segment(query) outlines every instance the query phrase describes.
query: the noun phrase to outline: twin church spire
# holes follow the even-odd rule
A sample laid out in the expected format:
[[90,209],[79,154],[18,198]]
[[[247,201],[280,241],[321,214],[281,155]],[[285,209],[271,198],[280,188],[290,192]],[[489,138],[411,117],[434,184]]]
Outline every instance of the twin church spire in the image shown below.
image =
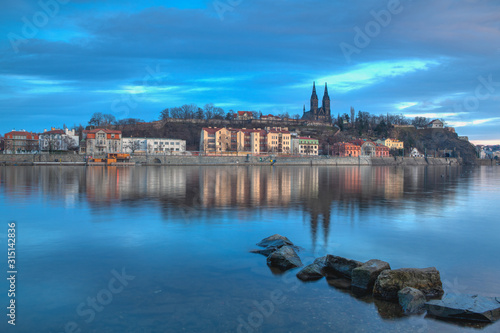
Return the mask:
[[319,108],[319,99],[316,92],[316,86],[314,81],[313,84],[313,89],[310,102],[310,111],[306,112],[304,107],[304,114],[302,118],[312,120],[329,121],[331,120],[330,97],[329,98],[327,83],[325,83],[325,87],[324,94],[322,102],[322,106],[323,107]]

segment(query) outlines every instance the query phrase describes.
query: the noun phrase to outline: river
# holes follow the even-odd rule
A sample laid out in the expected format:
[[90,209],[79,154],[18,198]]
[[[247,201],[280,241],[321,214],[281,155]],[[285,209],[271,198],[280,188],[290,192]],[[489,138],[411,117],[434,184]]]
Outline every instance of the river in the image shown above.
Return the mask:
[[[0,230],[2,245],[7,238],[8,222],[16,222],[16,332],[283,332],[499,332],[500,323],[489,325],[468,325],[446,322],[421,315],[406,317],[399,313],[396,306],[367,297],[358,299],[346,291],[329,285],[325,279],[304,284],[295,278],[296,269],[277,276],[268,268],[264,256],[249,253],[262,238],[278,233],[286,236],[302,249],[299,254],[305,264],[327,253],[363,261],[376,258],[389,262],[393,268],[435,266],[440,272],[445,292],[500,296],[500,221],[496,210],[500,199],[500,167],[471,168],[443,166],[401,167],[272,167],[268,165],[224,167],[86,167],[52,166],[28,167],[16,166],[0,167],[0,208],[3,224]],[[7,304],[8,282],[4,278],[0,285],[3,304]],[[0,257],[1,266],[7,272],[7,253]],[[0,331],[6,332],[8,318],[4,313]]]

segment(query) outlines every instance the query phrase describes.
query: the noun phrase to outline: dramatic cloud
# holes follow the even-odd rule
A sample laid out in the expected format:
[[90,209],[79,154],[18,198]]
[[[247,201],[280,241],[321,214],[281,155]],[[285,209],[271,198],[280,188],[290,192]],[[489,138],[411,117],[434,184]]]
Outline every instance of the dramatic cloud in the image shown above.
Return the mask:
[[114,113],[117,118],[136,117],[148,120],[156,119],[163,108],[188,103],[204,104],[211,102],[228,110],[260,110],[264,113],[302,113],[302,104],[308,104],[313,80],[320,85],[329,82],[333,113],[345,113],[352,106],[356,109],[378,114],[401,113],[411,116],[443,117],[462,134],[474,140],[499,140],[500,64],[500,2],[491,0],[397,0],[331,1],[265,0],[159,1],[32,0],[2,3],[0,54],[0,97],[1,133],[17,128],[39,131],[46,127],[86,123],[93,112]]

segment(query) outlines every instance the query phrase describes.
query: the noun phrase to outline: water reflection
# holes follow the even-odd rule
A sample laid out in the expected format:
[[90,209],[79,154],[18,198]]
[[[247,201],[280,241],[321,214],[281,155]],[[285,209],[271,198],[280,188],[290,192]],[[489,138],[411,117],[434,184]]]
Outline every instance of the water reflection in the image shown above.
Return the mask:
[[[0,175],[4,190],[9,196],[29,201],[31,197],[40,195],[57,203],[62,197],[65,205],[70,206],[83,199],[94,210],[121,204],[134,205],[147,201],[159,206],[166,218],[206,213],[214,209],[239,209],[300,208],[309,215],[311,236],[315,245],[318,237],[318,230],[322,230],[325,245],[329,234],[332,221],[332,211],[353,218],[358,214],[363,215],[368,207],[372,209],[377,206],[387,214],[392,210],[412,208],[411,202],[425,201],[427,209],[439,208],[448,200],[452,200],[455,192],[454,183],[459,177],[467,179],[460,167],[336,167],[250,167],[246,166],[224,167],[56,167],[6,167],[1,169]],[[405,196],[405,205],[400,203]]]

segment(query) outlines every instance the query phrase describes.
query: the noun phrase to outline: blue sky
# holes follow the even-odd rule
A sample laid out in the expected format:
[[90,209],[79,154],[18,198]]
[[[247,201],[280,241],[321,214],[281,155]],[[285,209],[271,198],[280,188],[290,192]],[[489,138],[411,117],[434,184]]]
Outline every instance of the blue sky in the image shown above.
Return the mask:
[[5,133],[15,128],[37,131],[53,126],[85,124],[94,112],[113,113],[117,119],[129,117],[156,120],[162,109],[189,103],[203,104],[212,103],[226,110],[259,110],[265,113],[302,113],[302,104],[308,104],[313,80],[320,86],[328,81],[333,114],[348,112],[350,107],[376,114],[392,113],[413,116],[442,117],[462,135],[466,135],[476,142],[500,143],[500,2],[491,0],[405,0],[305,1],[291,0],[143,1],[46,0],[36,1],[22,0],[2,3],[0,14],[0,117],[0,132]]

